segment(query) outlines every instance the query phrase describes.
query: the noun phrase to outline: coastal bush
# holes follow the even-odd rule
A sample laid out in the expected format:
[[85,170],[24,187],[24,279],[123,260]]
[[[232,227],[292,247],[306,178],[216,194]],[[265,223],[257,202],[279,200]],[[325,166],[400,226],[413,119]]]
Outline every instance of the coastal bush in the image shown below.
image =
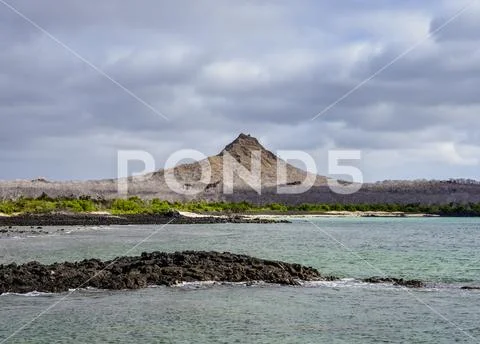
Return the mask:
[[250,211],[254,209],[250,203],[243,201],[243,202],[235,203],[230,203],[228,207],[226,207],[228,211],[235,213],[241,213]]
[[48,213],[57,210],[57,206],[55,201],[48,200],[30,199],[20,199],[17,204],[17,208],[19,212],[28,213]]
[[16,211],[15,204],[14,202],[10,201],[4,201],[0,202],[0,213],[7,214],[9,215],[14,213]]
[[141,213],[146,212],[145,206],[142,200],[137,197],[133,197],[128,199],[117,199],[112,203],[111,210],[112,214],[137,214]]
[[302,204],[297,207],[293,207],[291,208],[292,210],[305,211],[313,211],[314,209],[313,205],[312,204],[308,204],[304,203],[305,204]]
[[76,200],[63,200],[58,202],[57,207],[62,210],[70,211],[75,212],[92,212],[98,210],[98,209],[94,202],[90,200],[74,199]]
[[320,213],[330,211],[377,211],[432,214],[447,216],[480,216],[480,203],[453,203],[441,205],[427,205],[418,203],[404,204],[320,204],[305,203],[297,205],[287,205],[276,203],[257,205],[246,202],[214,202],[202,201],[176,202],[172,203],[164,200],[156,199],[149,201],[134,197],[123,199],[108,200],[100,199],[92,199],[87,197],[73,198],[63,198],[53,199],[43,195],[37,199],[27,198],[20,198],[16,200],[6,200],[0,201],[0,213],[8,214],[21,213],[45,213],[59,211],[68,211],[80,213],[100,210],[107,211],[113,214],[140,214],[144,213],[161,214],[172,210],[202,213],[232,213],[275,212],[280,213],[291,212]]
[[324,212],[332,210],[330,206],[326,204],[304,204],[299,207],[302,209],[306,209],[302,211],[319,212]]
[[285,212],[288,211],[288,207],[285,205],[280,204],[276,203],[272,203],[272,204],[267,205],[266,209],[273,211]]
[[172,208],[169,202],[160,200],[158,199],[154,199],[150,202],[149,207],[149,212],[154,213],[160,214],[162,213],[166,213],[172,210]]

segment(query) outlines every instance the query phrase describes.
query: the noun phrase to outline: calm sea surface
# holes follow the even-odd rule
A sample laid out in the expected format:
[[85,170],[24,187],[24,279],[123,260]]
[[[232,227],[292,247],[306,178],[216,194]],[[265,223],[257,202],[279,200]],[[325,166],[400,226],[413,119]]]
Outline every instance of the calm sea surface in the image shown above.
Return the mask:
[[[258,225],[248,224],[86,227],[44,228],[50,234],[32,235],[25,233],[0,236],[0,263],[39,261],[43,263],[90,258],[111,259],[125,254],[136,255],[144,251],[210,250],[249,254],[258,257],[299,263],[315,267],[323,273],[342,277],[340,281],[308,284],[302,287],[193,284],[170,288],[156,287],[132,291],[79,290],[69,294],[36,294],[22,295],[8,294],[0,296],[0,343],[301,343],[480,343],[480,291],[460,290],[463,285],[480,285],[480,219],[414,218],[327,218],[308,221],[298,220],[291,224]],[[381,275],[419,279],[428,282],[429,288],[412,290],[386,285],[372,285],[359,282],[360,278]],[[10,338],[22,325],[27,325]]]

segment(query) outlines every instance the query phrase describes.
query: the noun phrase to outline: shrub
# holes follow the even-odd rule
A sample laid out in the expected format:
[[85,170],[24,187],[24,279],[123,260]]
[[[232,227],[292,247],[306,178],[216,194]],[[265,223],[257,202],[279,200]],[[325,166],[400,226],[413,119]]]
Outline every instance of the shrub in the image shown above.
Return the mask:
[[72,200],[68,200],[60,201],[58,205],[59,209],[66,210],[76,212],[90,212],[98,210],[98,209],[94,202],[90,200],[80,199],[74,199]]
[[136,214],[144,212],[145,209],[142,201],[136,197],[134,198],[130,198],[126,200],[124,199],[116,199],[113,203],[111,207],[112,213],[117,214]]
[[16,209],[15,206],[15,204],[11,201],[4,201],[0,202],[0,213],[8,214],[9,215],[14,213]]
[[31,200],[22,200],[21,205],[18,210],[25,213],[46,213],[55,211],[57,208],[56,204],[54,201],[50,201],[34,199],[29,199]]
[[274,211],[277,211],[284,212],[288,211],[288,207],[284,205],[276,203],[272,203],[267,206],[267,209]]
[[152,200],[149,206],[149,212],[154,213],[166,213],[172,210],[172,208],[169,202],[165,201],[162,201],[158,199],[153,199],[155,200]]

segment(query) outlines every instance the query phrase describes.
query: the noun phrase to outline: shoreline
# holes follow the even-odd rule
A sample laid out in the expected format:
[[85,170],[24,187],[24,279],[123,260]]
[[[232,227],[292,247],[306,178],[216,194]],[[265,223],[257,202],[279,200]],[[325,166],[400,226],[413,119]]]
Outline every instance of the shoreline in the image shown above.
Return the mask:
[[[227,223],[255,223],[259,224],[278,223],[288,223],[292,220],[299,219],[334,218],[429,218],[460,217],[460,216],[417,213],[392,212],[374,211],[339,211],[315,212],[265,212],[223,213],[216,212],[206,213],[198,213],[183,211],[173,211],[163,214],[112,214],[108,212],[82,212],[78,213],[68,212],[40,213],[25,213],[9,215],[0,213],[0,226],[6,227],[13,226],[96,226],[123,225],[144,225],[167,224],[204,224]],[[473,216],[461,216],[465,217],[475,217]]]
[[356,218],[361,217],[363,218],[368,217],[391,218],[412,218],[435,217],[448,217],[434,214],[416,213],[390,212],[366,211],[329,211],[322,213],[306,213],[304,212],[276,214],[269,213],[259,214],[244,214],[243,216],[251,219],[260,218],[268,219],[289,218]]
[[288,220],[261,218],[251,218],[239,215],[221,216],[214,216],[210,215],[202,216],[187,216],[177,212],[171,212],[163,214],[131,214],[119,215],[92,213],[57,213],[35,214],[23,214],[8,216],[0,216],[0,226],[6,227],[19,226],[28,226],[32,227],[43,226],[98,226],[121,225],[155,225],[178,224],[201,224],[242,223],[246,224],[253,223],[257,224],[280,223],[288,223]]

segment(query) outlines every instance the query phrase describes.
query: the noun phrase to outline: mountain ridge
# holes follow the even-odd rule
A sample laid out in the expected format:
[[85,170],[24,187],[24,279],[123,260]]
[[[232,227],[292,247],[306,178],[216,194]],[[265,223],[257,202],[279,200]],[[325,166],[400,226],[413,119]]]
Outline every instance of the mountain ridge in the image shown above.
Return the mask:
[[[218,153],[203,160],[156,171],[142,176],[117,179],[61,182],[48,180],[44,178],[19,181],[0,181],[0,199],[17,199],[21,197],[37,198],[44,193],[53,198],[62,197],[73,198],[84,196],[100,199],[107,199],[137,196],[146,199],[158,198],[163,200],[183,202],[193,200],[238,202],[245,201],[252,203],[281,203],[285,204],[320,203],[331,204],[335,203],[354,204],[378,203],[413,204],[439,204],[480,202],[480,183],[471,180],[445,181],[388,181],[372,183],[365,183],[359,191],[350,195],[335,194],[327,184],[327,178],[319,175],[310,175],[314,180],[314,185],[309,190],[290,194],[278,194],[279,181],[277,179],[278,164],[283,164],[287,172],[287,177],[284,183],[294,190],[308,176],[307,172],[285,162],[263,146],[255,137],[241,133]],[[259,193],[237,176],[233,179],[233,194],[225,194],[224,187],[223,159],[232,157],[239,165],[250,171],[252,153],[256,151],[260,152],[261,161],[261,189]],[[165,175],[172,175],[176,177],[179,190],[173,191],[165,181]],[[211,180],[201,180],[202,168],[207,162],[211,168]],[[123,182],[128,188],[128,193],[119,193],[119,186]]]
[[[176,179],[190,185],[194,190],[196,182],[198,188],[203,188],[205,183],[199,183],[201,172],[201,164],[207,162],[211,169],[211,179],[207,186],[211,188],[214,184],[220,190],[223,186],[223,174],[224,159],[228,159],[227,154],[238,162],[239,165],[244,167],[250,171],[252,166],[252,154],[257,151],[260,155],[261,181],[261,187],[273,187],[279,185],[277,175],[279,164],[286,170],[286,179],[285,184],[301,184],[309,174],[305,171],[291,165],[279,158],[274,153],[267,149],[254,137],[247,134],[241,133],[238,137],[228,144],[216,155],[211,156],[201,161],[181,165],[165,170],[160,170],[152,174],[158,177],[163,177],[167,173],[175,175]],[[245,181],[241,180],[238,175],[233,177],[234,183],[233,187],[242,190],[250,188]],[[315,176],[315,181],[317,185],[326,184],[326,178],[321,176]]]

